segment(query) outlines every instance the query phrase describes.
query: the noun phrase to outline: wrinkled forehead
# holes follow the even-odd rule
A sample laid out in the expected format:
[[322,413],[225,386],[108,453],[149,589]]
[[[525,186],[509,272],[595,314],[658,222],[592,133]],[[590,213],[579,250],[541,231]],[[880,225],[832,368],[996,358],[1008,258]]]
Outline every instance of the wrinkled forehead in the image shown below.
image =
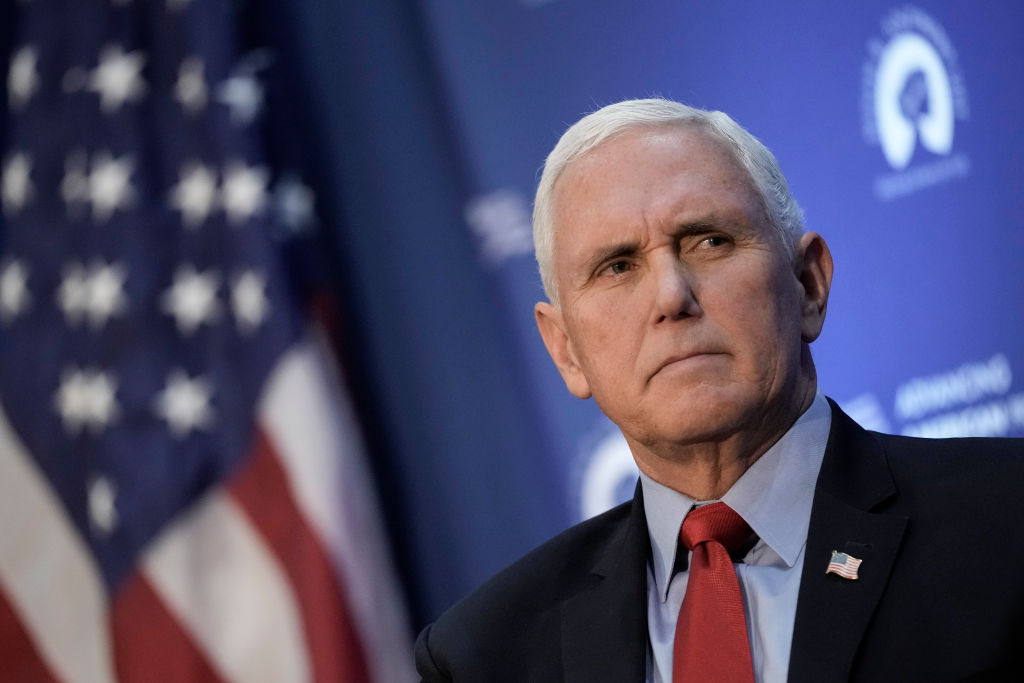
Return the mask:
[[658,140],[670,139],[672,151],[680,161],[679,166],[665,172],[687,175],[698,175],[711,170],[732,186],[732,191],[751,201],[759,215],[759,223],[768,231],[774,234],[770,212],[750,170],[743,163],[736,144],[705,121],[695,120],[632,126],[607,137],[566,163],[552,187],[550,206],[551,214],[552,248],[557,252],[560,231],[568,230],[575,221],[569,220],[569,210],[575,217],[579,211],[603,204],[609,193],[618,189],[608,178],[627,183],[634,182],[636,177],[642,177],[651,164],[664,163],[666,157],[657,153],[655,145]]

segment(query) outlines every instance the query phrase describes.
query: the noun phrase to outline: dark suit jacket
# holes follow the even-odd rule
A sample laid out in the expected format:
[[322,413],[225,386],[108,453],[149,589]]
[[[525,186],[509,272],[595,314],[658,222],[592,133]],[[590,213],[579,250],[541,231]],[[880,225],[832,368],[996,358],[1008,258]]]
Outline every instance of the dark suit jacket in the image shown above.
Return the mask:
[[[815,491],[793,635],[789,677],[790,682],[1024,680],[1024,671],[1017,665],[1024,651],[1024,441],[1004,439],[929,440],[883,435],[862,430],[833,404],[832,428]],[[644,680],[647,643],[646,570],[650,547],[639,486],[634,500],[562,533],[496,576],[423,631],[416,644],[416,664],[425,681],[502,682],[542,681],[640,683]],[[852,582],[824,572],[833,549],[861,558],[860,578]]]

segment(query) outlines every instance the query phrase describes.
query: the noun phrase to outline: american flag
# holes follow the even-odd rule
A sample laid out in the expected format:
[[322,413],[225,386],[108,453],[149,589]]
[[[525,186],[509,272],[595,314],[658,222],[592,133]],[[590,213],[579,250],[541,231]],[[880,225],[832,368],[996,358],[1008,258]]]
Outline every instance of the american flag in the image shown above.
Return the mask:
[[840,552],[833,550],[830,560],[826,570],[826,574],[833,573],[838,575],[847,579],[855,580],[859,578],[858,573],[862,560]]
[[298,173],[279,167],[268,152],[265,74],[275,55],[245,41],[240,5],[219,0],[36,0],[18,3],[7,72],[7,112],[2,155],[0,251],[0,680],[115,681],[412,681],[410,637],[359,434],[338,370],[305,313],[282,258],[282,236],[311,224],[315,198]]

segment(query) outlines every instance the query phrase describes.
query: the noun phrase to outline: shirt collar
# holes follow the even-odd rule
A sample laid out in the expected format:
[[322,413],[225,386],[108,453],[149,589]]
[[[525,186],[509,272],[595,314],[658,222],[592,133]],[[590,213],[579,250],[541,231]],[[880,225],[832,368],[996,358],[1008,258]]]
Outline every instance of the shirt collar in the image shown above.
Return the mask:
[[[831,408],[819,390],[811,405],[784,435],[749,468],[721,499],[740,515],[760,538],[789,568],[795,564],[806,541],[814,489],[828,437],[831,421]],[[658,594],[665,599],[673,573],[677,549],[679,529],[685,516],[698,503],[691,498],[657,482],[641,472],[640,477],[644,500],[645,513],[651,542],[653,571]]]

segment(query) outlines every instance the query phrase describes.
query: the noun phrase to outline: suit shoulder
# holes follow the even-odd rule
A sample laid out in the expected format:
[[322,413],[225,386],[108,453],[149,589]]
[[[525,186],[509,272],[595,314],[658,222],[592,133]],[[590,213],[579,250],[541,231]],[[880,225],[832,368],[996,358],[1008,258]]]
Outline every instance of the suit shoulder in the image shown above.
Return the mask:
[[525,606],[546,604],[563,597],[586,585],[586,578],[605,550],[610,546],[622,541],[626,535],[632,502],[627,502],[571,527],[545,542],[498,573],[451,608],[448,612],[463,615],[482,611],[487,613],[498,603],[506,602]]
[[1024,524],[1024,498],[1018,494],[1024,478],[1024,439],[1006,438],[968,438],[934,439],[876,434],[872,433],[884,452],[902,499],[921,507],[941,508],[947,514],[973,519],[977,522],[997,526]]
[[890,464],[898,472],[928,474],[935,477],[957,476],[969,479],[997,477],[1005,475],[1024,474],[1024,439],[1014,438],[989,438],[975,437],[936,439],[891,435],[869,432],[883,449]]
[[479,667],[525,649],[525,642],[545,633],[556,633],[559,626],[559,605],[573,595],[591,586],[598,580],[590,571],[609,555],[608,550],[624,542],[629,531],[632,502],[628,502],[570,528],[544,543],[501,571],[450,608],[420,635],[417,644],[417,658],[422,668],[424,661],[446,672],[453,672],[474,661]]

